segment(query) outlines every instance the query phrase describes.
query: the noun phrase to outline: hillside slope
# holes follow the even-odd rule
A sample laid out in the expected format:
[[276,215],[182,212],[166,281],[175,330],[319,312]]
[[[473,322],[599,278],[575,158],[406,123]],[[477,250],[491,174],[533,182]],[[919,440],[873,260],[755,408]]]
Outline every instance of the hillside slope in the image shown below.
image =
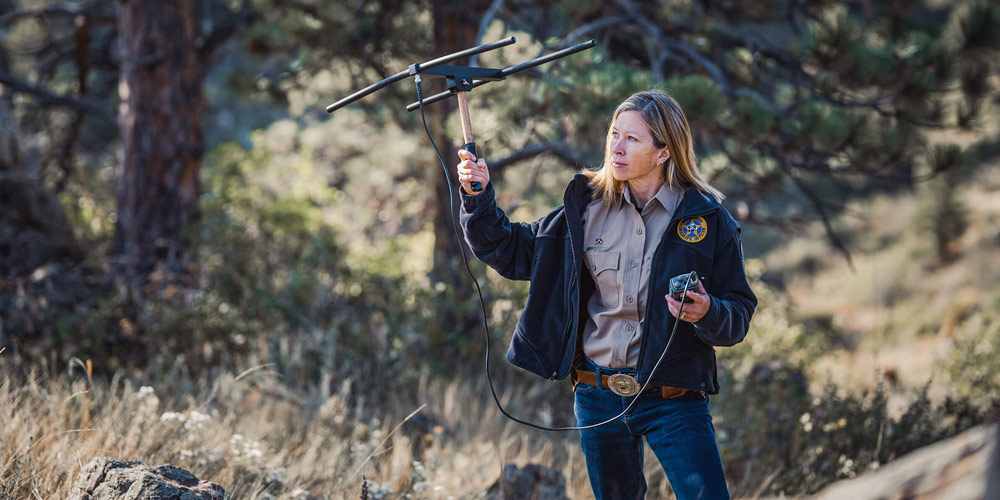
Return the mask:
[[939,259],[927,220],[928,188],[922,185],[914,195],[882,196],[850,204],[835,224],[848,238],[854,268],[829,245],[818,223],[808,229],[803,237],[790,238],[785,244],[763,256],[769,281],[781,283],[790,303],[793,317],[827,345],[811,368],[818,379],[828,379],[845,388],[869,388],[881,383],[902,388],[917,388],[928,384],[932,395],[955,389],[953,352],[955,345],[972,342],[980,336],[985,344],[975,348],[979,354],[1000,348],[985,335],[992,323],[1000,293],[1000,161],[983,165],[958,187],[959,199],[967,213],[968,227],[953,245],[954,259],[946,262]]

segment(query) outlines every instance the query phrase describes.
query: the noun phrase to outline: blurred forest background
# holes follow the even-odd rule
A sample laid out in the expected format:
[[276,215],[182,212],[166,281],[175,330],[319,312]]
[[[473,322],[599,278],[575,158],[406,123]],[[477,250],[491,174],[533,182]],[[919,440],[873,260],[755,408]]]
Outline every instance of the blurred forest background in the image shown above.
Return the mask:
[[[324,106],[414,63],[512,35],[518,42],[464,63],[501,68],[592,38],[598,47],[471,92],[471,114],[481,155],[488,159],[502,206],[514,220],[531,221],[560,204],[564,185],[578,169],[599,167],[607,121],[617,104],[634,91],[656,87],[671,91],[687,112],[702,167],[728,197],[725,204],[744,226],[746,267],[761,301],[745,343],[720,351],[722,393],[711,400],[730,487],[736,496],[809,494],[838,479],[872,470],[904,453],[988,420],[1000,403],[1000,129],[999,125],[1000,7],[988,1],[893,0],[661,1],[221,0],[151,2],[0,0],[0,488],[0,498],[65,498],[81,464],[98,455],[178,465],[224,486],[236,499],[356,497],[365,476],[372,498],[482,498],[505,464],[539,463],[562,473],[571,499],[591,495],[575,433],[546,434],[509,423],[492,405],[482,369],[485,345],[480,310],[452,231],[446,180],[416,114],[404,111],[417,94],[409,79],[328,116]],[[521,418],[556,425],[573,424],[570,384],[537,381],[500,360],[528,289],[473,263],[484,288],[492,331],[493,375],[506,406]],[[454,99],[428,106],[428,122],[451,165],[462,136]],[[646,472],[654,499],[670,495],[666,478],[650,455]]]

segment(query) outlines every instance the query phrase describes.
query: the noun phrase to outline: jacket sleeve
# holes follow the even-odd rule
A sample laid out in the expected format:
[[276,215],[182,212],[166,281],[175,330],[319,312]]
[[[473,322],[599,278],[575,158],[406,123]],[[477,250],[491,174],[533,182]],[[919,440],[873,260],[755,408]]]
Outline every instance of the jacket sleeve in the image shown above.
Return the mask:
[[528,280],[531,276],[532,256],[539,223],[512,223],[496,204],[493,185],[491,181],[478,196],[470,196],[460,189],[462,202],[460,217],[466,240],[473,253],[479,260],[493,268],[503,277],[516,280]]
[[742,341],[747,333],[750,321],[758,300],[750,287],[745,274],[739,228],[732,231],[732,236],[717,253],[713,271],[715,280],[708,289],[711,297],[711,305],[706,316],[694,324],[697,336],[705,343],[714,346],[732,346]]

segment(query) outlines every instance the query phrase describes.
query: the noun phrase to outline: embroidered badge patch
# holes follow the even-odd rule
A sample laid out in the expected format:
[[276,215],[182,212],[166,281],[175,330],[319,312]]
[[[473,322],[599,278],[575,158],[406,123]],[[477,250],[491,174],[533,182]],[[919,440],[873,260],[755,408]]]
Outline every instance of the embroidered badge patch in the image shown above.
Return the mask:
[[707,223],[703,217],[696,217],[682,220],[678,227],[678,235],[685,241],[691,243],[697,243],[704,239],[707,234]]

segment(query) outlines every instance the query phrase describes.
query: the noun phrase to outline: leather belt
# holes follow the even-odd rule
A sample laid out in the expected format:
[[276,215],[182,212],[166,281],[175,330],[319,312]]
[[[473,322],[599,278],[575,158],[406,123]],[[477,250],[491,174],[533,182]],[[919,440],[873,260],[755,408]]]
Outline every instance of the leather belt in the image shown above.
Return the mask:
[[[602,373],[600,389],[610,389],[617,394],[623,396],[632,396],[638,393],[641,386],[631,375],[619,374],[606,375]],[[673,399],[684,395],[692,390],[666,386],[650,386],[646,388],[646,392],[659,391],[663,399]],[[582,383],[597,387],[595,373],[577,369],[574,369],[575,375],[575,384]]]

